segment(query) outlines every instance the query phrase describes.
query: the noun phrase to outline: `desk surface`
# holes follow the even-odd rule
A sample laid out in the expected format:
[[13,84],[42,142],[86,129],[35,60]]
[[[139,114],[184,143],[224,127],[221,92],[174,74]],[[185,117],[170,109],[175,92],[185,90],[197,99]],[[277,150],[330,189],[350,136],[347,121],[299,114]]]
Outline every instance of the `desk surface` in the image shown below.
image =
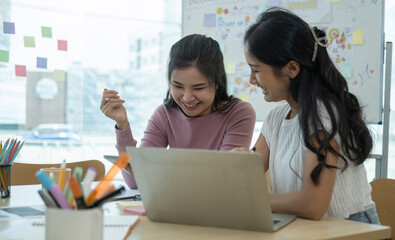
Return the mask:
[[[331,218],[325,218],[320,221],[315,221],[298,218],[287,226],[275,233],[266,233],[247,231],[205,227],[151,222],[144,216],[141,222],[137,225],[128,239],[148,240],[155,239],[214,239],[218,238],[223,239],[281,239],[302,239],[306,240],[313,239],[334,239],[338,240],[349,239],[359,240],[370,239],[383,239],[390,238],[391,232],[389,227],[367,224],[356,222]],[[43,204],[36,190],[41,189],[41,185],[26,185],[24,186],[12,186],[11,191],[11,197],[6,199],[1,199],[1,206],[22,206]],[[104,205],[104,213],[110,215],[118,215],[122,213],[117,208],[115,202],[109,202]],[[15,224],[19,223],[23,220],[14,220],[5,222],[0,220],[0,237],[1,231]]]

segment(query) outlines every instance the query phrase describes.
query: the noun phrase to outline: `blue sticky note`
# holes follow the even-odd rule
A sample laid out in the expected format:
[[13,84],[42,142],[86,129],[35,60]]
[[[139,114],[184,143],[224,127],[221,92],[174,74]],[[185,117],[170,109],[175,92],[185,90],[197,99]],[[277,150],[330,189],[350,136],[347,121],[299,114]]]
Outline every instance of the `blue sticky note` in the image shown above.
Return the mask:
[[46,69],[47,67],[47,58],[45,58],[37,57],[37,68],[42,68]]
[[341,66],[341,71],[342,75],[346,78],[351,78],[352,74],[352,64],[350,63],[343,63]]
[[3,22],[3,30],[4,34],[15,34],[15,24],[12,22]]
[[267,0],[266,5],[269,6],[279,6],[280,4],[280,0]]
[[212,27],[216,26],[216,15],[214,14],[204,14],[204,22],[203,26],[206,27]]

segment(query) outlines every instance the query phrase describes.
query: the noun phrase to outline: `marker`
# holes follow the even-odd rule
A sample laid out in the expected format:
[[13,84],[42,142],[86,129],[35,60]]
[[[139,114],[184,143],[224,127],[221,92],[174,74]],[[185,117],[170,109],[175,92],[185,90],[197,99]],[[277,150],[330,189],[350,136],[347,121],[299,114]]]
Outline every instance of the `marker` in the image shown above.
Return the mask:
[[44,171],[39,170],[36,174],[36,176],[40,181],[43,185],[46,190],[53,196],[54,200],[58,203],[61,208],[67,209],[71,209],[71,208],[67,201],[65,197],[57,185],[51,182],[47,175],[46,175]]
[[76,201],[77,207],[79,209],[83,209],[87,207],[85,201],[79,184],[77,178],[76,178],[73,176],[71,176],[69,180],[69,185],[73,193],[75,201]]
[[77,179],[80,184],[82,181],[83,170],[82,168],[77,166],[77,167],[74,168],[73,174]]
[[83,180],[82,185],[83,195],[85,196],[89,196],[90,192],[92,191],[91,186],[91,184],[95,177],[97,172],[95,168],[91,167],[87,169],[87,171]]
[[104,177],[96,187],[90,194],[86,200],[86,202],[88,206],[92,204],[96,198],[96,194],[97,195],[103,194],[103,190],[104,192],[114,177],[119,171],[119,170],[124,168],[130,161],[130,156],[124,152],[122,152],[119,157],[110,170]]
[[38,192],[40,196],[43,200],[45,204],[47,207],[51,207],[55,208],[58,207],[57,203],[56,203],[47,190],[43,189],[44,190],[39,190]]
[[107,200],[108,200],[117,195],[121,193],[126,190],[125,189],[124,186],[121,186],[121,187],[113,191],[99,199],[94,202],[90,205],[89,204],[88,208],[92,208],[97,207],[101,205]]

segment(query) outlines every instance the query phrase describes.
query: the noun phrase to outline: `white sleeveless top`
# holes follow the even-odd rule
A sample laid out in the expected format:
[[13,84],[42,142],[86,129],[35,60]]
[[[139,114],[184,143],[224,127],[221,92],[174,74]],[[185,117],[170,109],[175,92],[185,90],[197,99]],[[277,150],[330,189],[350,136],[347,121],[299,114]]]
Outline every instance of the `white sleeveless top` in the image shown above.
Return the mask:
[[[289,104],[282,104],[271,111],[264,122],[262,129],[262,133],[265,138],[270,151],[269,164],[271,187],[273,193],[278,193],[299,192],[302,188],[303,165],[306,149],[300,128],[298,115],[292,119],[285,119],[290,110]],[[338,168],[330,205],[325,215],[338,218],[347,218],[352,214],[363,211],[368,208],[375,205],[371,198],[371,187],[367,179],[367,174],[364,164],[356,165],[347,159],[348,163],[347,169],[341,173],[341,169],[344,165],[344,160],[338,159]],[[327,112],[321,111],[320,115],[325,129],[331,129],[331,124]],[[341,145],[340,136],[336,134],[335,139],[339,145]],[[343,154],[340,148],[340,153]]]

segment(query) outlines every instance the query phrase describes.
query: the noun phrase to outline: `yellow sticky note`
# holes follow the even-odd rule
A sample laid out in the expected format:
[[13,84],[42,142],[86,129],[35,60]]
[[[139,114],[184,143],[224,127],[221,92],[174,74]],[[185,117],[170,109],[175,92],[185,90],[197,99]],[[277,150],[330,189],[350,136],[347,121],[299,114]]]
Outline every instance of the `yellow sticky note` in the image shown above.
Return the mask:
[[358,45],[363,44],[363,30],[354,30],[353,33],[353,44],[357,45],[358,43]]
[[227,74],[235,74],[236,68],[236,62],[234,61],[226,61],[224,62],[225,68],[225,70]]
[[59,81],[64,81],[65,79],[65,71],[61,70],[54,70],[54,80]]
[[142,201],[118,201],[120,202],[116,202],[117,207],[123,210],[124,208],[131,207],[141,206],[143,205]]
[[30,36],[24,36],[24,47],[30,47],[34,48],[35,46],[35,41],[34,37]]
[[340,0],[326,0],[326,2],[331,3],[340,3]]
[[242,101],[247,102],[248,102],[249,98],[249,95],[247,94],[241,94],[239,97]]

